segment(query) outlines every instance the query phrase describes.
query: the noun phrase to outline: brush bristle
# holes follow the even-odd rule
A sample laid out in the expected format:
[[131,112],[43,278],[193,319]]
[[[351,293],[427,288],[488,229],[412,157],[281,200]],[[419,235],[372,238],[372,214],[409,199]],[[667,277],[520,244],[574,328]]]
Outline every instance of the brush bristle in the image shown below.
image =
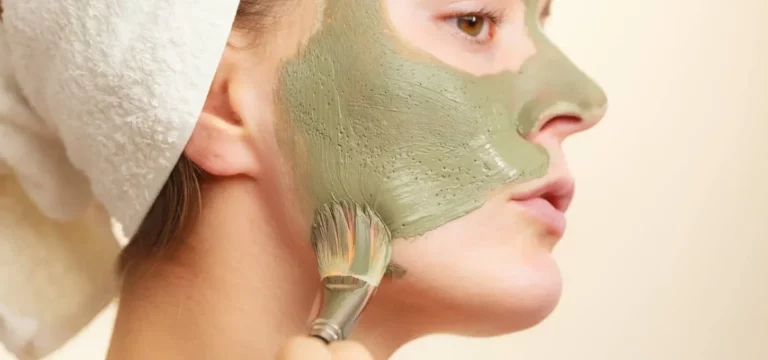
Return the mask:
[[378,286],[389,264],[391,257],[391,235],[386,226],[369,206],[345,202],[332,202],[323,206],[316,212],[312,230],[312,243],[317,256],[319,272],[322,278],[333,276],[352,276],[365,281],[374,286]]

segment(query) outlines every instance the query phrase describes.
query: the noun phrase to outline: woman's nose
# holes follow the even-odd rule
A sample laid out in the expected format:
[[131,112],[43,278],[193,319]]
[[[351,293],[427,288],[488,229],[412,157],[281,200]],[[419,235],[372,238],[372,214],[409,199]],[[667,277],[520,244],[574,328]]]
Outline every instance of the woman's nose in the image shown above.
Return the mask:
[[539,49],[533,60],[524,69],[524,76],[528,77],[529,83],[536,84],[536,94],[533,100],[524,108],[522,115],[534,120],[525,135],[530,139],[535,138],[541,135],[554,136],[560,141],[571,135],[588,129],[597,124],[605,115],[607,108],[607,97],[601,87],[597,84],[551,43],[545,42]]

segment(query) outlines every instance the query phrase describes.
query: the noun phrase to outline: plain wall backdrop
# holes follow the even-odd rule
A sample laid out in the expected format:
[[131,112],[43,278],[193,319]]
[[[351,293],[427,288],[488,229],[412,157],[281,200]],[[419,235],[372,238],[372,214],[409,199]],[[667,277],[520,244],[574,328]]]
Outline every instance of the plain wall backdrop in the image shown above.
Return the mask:
[[[577,198],[569,214],[569,231],[555,252],[566,278],[563,299],[555,313],[540,326],[525,332],[492,339],[465,339],[441,335],[411,343],[395,355],[396,360],[422,359],[551,360],[763,360],[768,359],[768,234],[768,4],[767,0],[650,0],[636,1],[592,0],[555,0],[549,34],[573,59],[602,84],[610,99],[609,114],[601,125],[566,142],[566,151],[578,184]],[[110,308],[81,335],[49,360],[103,360],[115,311]]]

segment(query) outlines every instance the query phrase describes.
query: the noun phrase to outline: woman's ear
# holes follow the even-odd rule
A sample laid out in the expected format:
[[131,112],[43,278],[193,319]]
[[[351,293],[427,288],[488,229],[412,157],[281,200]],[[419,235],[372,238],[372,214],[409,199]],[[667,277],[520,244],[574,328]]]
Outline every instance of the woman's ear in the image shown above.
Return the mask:
[[203,170],[215,176],[227,176],[244,175],[256,178],[258,171],[258,164],[256,150],[252,143],[253,139],[249,134],[248,128],[234,109],[230,89],[230,81],[229,77],[232,73],[228,69],[226,53],[218,70],[202,112],[191,137],[185,149],[185,155]]

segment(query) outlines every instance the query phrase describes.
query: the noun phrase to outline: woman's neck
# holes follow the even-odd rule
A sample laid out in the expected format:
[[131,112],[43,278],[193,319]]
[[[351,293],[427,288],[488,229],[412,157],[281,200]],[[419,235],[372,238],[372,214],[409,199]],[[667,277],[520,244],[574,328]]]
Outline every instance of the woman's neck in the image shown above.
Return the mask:
[[[168,259],[147,264],[125,278],[108,360],[155,359],[270,359],[288,338],[306,333],[318,292],[319,284],[314,256],[307,240],[286,238],[297,232],[288,229],[288,223],[274,216],[274,208],[247,183],[235,181],[214,186],[205,194],[204,211],[190,238]],[[380,359],[388,358],[402,342],[382,335],[399,333],[387,331],[383,323],[364,321],[356,337]],[[375,336],[366,337],[364,328],[376,329]],[[371,320],[387,317],[371,315]]]

